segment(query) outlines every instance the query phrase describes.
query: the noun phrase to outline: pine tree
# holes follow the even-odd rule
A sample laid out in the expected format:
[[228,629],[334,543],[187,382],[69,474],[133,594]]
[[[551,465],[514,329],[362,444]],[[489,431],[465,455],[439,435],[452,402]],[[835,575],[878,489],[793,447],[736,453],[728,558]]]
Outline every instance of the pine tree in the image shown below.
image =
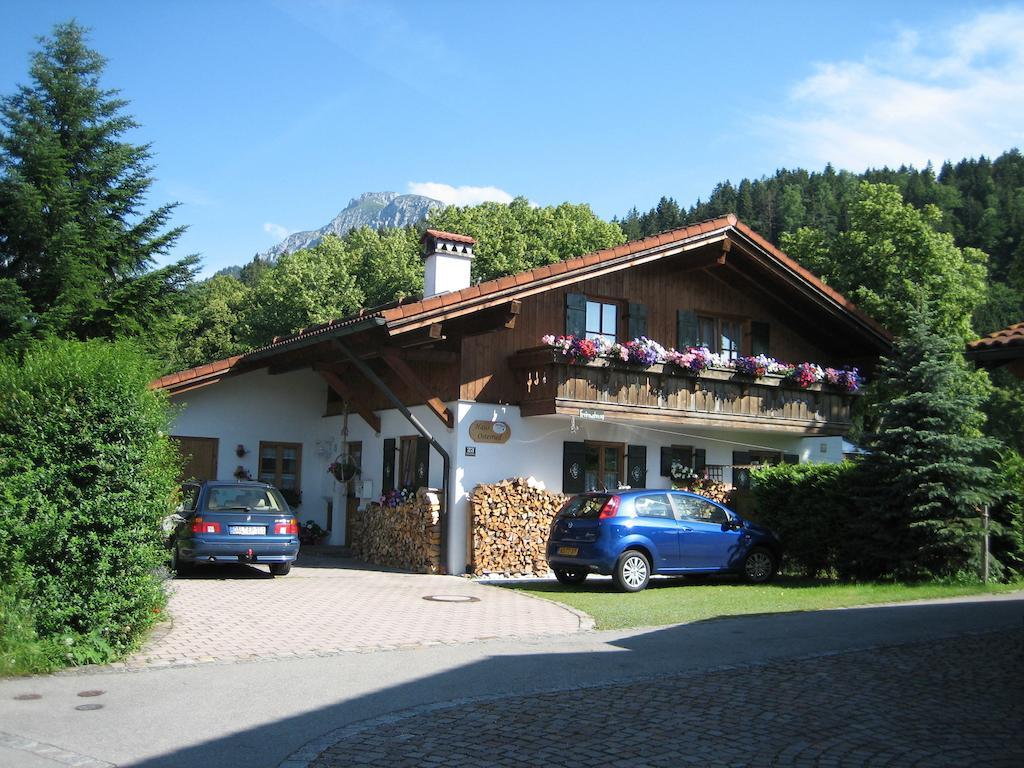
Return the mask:
[[134,145],[120,139],[138,124],[123,111],[127,103],[100,83],[106,59],[86,46],[86,30],[72,22],[55,26],[53,37],[40,39],[41,49],[32,55],[31,84],[0,100],[0,279],[12,280],[28,305],[34,333],[84,338],[95,336],[143,335],[160,326],[173,301],[194,275],[194,256],[153,271],[155,257],[167,254],[184,229],[180,227],[164,229],[175,206],[170,203],[147,213],[141,210],[151,183],[150,145]]
[[978,523],[979,509],[996,497],[997,480],[987,461],[999,444],[979,434],[984,418],[978,408],[983,397],[963,359],[959,339],[937,335],[929,310],[914,309],[905,335],[896,341],[892,356],[882,360],[878,373],[879,402],[875,406],[880,426],[865,445],[869,452],[862,463],[863,481],[858,496],[863,512],[857,523],[859,575],[916,578],[965,572],[979,550]]

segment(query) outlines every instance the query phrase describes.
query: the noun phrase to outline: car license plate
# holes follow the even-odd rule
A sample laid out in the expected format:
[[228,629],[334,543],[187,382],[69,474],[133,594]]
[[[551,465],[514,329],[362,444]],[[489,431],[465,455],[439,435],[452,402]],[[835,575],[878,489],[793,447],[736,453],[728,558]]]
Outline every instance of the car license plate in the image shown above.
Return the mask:
[[227,528],[230,535],[266,535],[266,528],[262,526],[231,525]]
[[577,556],[579,551],[578,547],[559,547],[558,552],[559,555],[568,556]]

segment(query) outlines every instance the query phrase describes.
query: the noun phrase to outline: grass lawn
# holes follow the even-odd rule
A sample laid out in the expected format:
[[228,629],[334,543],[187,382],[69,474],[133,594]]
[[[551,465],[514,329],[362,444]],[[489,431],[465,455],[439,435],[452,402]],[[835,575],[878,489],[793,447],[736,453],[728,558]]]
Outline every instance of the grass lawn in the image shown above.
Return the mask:
[[594,618],[598,629],[610,629],[655,626],[696,621],[725,616],[828,609],[872,604],[1001,592],[1024,589],[1024,583],[1000,584],[945,584],[841,583],[832,581],[778,577],[767,585],[755,586],[736,580],[723,578],[698,581],[681,578],[653,579],[645,591],[630,594],[617,591],[609,579],[592,579],[577,587],[567,587],[555,582],[510,584],[506,587],[563,603],[586,613]]

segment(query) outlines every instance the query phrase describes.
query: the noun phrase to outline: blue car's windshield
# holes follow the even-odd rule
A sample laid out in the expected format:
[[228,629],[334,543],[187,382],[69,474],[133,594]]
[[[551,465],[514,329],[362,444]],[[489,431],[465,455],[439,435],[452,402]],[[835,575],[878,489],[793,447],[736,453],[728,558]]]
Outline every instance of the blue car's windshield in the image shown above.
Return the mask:
[[609,499],[609,495],[581,495],[573,498],[568,501],[559,512],[558,517],[563,518],[567,517],[574,518],[597,518],[602,508]]

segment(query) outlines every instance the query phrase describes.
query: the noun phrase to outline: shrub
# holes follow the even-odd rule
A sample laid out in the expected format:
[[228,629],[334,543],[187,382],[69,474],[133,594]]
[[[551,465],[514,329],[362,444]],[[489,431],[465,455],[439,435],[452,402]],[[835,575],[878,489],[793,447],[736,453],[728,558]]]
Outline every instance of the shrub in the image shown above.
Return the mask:
[[50,341],[28,350],[21,367],[11,360],[0,360],[0,489],[0,580],[30,600],[36,633],[44,641],[57,641],[67,662],[102,661],[133,646],[163,601],[159,570],[165,559],[159,526],[175,490],[178,458],[166,434],[170,415],[165,398],[147,388],[154,366],[129,343]]
[[851,511],[848,501],[849,488],[858,467],[850,461],[837,464],[785,464],[757,467],[751,471],[752,486],[756,507],[755,518],[778,533],[784,545],[787,566],[809,576],[825,573],[844,573],[848,570],[846,560],[847,544],[844,537]]
[[1012,450],[1007,450],[1000,460],[997,469],[1001,491],[998,501],[991,507],[990,550],[996,566],[995,575],[1006,580],[1024,577],[1024,457]]

